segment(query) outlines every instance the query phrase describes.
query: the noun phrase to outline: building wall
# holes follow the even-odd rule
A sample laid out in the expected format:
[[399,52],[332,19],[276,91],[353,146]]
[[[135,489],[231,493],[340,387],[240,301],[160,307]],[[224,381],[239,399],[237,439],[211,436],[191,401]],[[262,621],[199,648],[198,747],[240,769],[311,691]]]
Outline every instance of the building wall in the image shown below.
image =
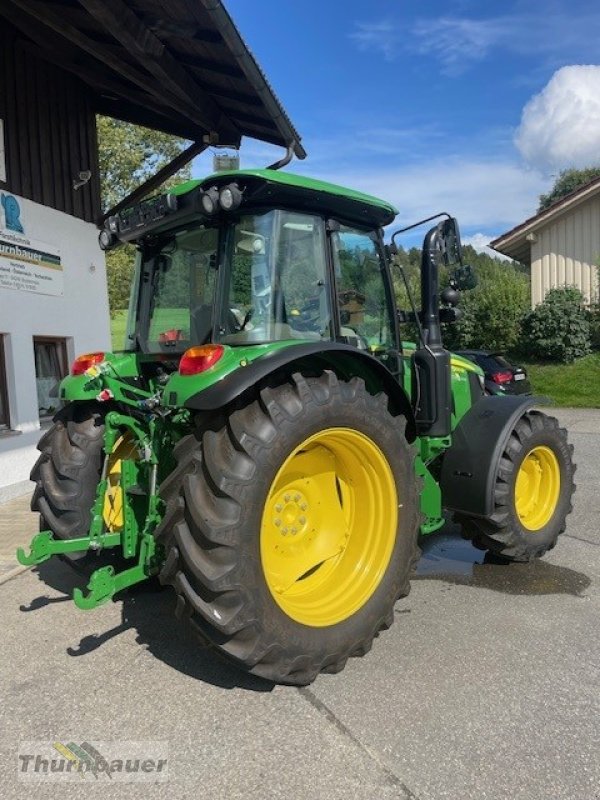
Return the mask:
[[[97,219],[100,212],[100,196],[95,117],[89,91],[75,76],[44,60],[37,55],[36,50],[18,30],[3,20],[0,26],[0,118],[3,122],[4,141],[0,143],[0,149],[4,148],[5,176],[0,169],[0,188],[88,221]],[[82,171],[91,171],[90,181],[75,190],[73,183]]]
[[[104,254],[97,245],[98,232],[93,224],[17,196],[20,207],[20,220],[27,238],[36,242],[39,248],[44,242],[51,251],[59,253],[62,267],[62,294],[45,294],[43,282],[38,289],[30,290],[0,287],[0,332],[3,336],[6,366],[10,421],[10,431],[0,431],[0,500],[28,488],[27,479],[36,457],[35,445],[41,436],[37,399],[33,345],[34,335],[66,338],[68,360],[81,353],[110,348],[109,316]],[[0,214],[0,232],[6,240],[5,220]]]
[[532,243],[531,256],[532,306],[542,302],[549,289],[567,285],[577,286],[583,293],[588,303],[596,297],[598,290],[597,269],[596,265],[600,264],[600,196],[587,201],[536,232],[538,241]]

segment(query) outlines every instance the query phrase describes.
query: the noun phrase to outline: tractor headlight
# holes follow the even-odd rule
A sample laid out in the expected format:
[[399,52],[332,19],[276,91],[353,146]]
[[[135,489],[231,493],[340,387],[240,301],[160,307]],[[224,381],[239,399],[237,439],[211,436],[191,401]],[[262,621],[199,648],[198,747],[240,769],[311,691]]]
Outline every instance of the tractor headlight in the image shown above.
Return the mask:
[[219,196],[218,189],[214,186],[202,193],[201,200],[202,208],[207,215],[212,215],[218,210]]
[[226,186],[221,189],[219,195],[219,202],[222,209],[226,211],[231,211],[237,209],[240,205],[242,201],[242,193],[238,186],[234,183]]
[[108,250],[114,245],[116,241],[116,237],[111,231],[104,227],[99,234],[98,240],[100,248],[104,251]]

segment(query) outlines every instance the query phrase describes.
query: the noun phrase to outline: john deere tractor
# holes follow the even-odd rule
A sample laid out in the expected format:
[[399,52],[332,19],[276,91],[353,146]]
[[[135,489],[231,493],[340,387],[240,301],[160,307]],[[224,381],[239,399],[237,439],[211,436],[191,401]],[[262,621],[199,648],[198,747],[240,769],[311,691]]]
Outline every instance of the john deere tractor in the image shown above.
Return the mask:
[[[138,254],[124,350],[79,355],[59,390],[64,405],[39,443],[41,454],[31,474],[36,486],[31,507],[41,515],[41,530],[19,561],[36,565],[57,553],[92,570],[86,592],[75,590],[75,605],[88,610],[111,599],[115,594],[154,575],[175,589],[177,614],[188,617],[201,640],[249,672],[280,683],[308,684],[321,672],[340,672],[349,657],[366,654],[378,632],[391,626],[395,602],[408,594],[410,573],[419,556],[417,537],[437,532],[449,511],[477,546],[516,562],[536,559],[555,545],[571,507],[574,468],[565,430],[537,409],[540,398],[485,396],[481,369],[443,349],[440,324],[456,318],[459,291],[471,283],[471,272],[462,265],[458,224],[446,214],[433,219],[423,245],[420,307],[407,312],[420,333],[415,345],[401,343],[392,280],[393,248],[384,244],[383,230],[398,213],[389,203],[345,188],[274,170],[224,172],[188,183],[109,218],[99,237],[103,249],[134,242]],[[441,266],[451,283],[438,287]]]

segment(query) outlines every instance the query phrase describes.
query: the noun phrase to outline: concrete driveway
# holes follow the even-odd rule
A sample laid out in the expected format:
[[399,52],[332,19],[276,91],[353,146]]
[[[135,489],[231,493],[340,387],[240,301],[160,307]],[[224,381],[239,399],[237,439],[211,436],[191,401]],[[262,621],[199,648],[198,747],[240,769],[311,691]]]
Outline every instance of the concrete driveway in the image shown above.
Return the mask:
[[[3,644],[0,654],[0,794],[1,798],[89,797],[97,785],[103,797],[263,799],[365,798],[587,800],[600,799],[600,412],[564,410],[557,415],[570,423],[578,468],[575,507],[567,532],[551,555],[532,565],[483,564],[482,554],[463,542],[451,526],[426,542],[410,597],[397,605],[395,625],[377,640],[369,656],[351,661],[343,674],[321,677],[308,689],[277,687],[244,676],[192,642],[185,626],[172,617],[173,598],[169,592],[138,592],[93,612],[79,612],[64,594],[81,581],[57,561],[12,577],[0,586]],[[162,740],[169,748],[168,781],[127,784],[89,775],[71,783],[25,782],[17,776],[17,754],[23,740],[69,741]]]

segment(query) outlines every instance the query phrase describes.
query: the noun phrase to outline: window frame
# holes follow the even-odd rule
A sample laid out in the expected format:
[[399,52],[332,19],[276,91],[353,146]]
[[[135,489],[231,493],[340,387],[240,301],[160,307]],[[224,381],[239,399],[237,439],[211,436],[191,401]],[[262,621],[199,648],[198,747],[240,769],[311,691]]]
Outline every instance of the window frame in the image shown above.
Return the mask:
[[[338,277],[336,273],[336,254],[333,234],[339,233],[342,227],[364,235],[372,240],[379,261],[389,318],[392,340],[392,346],[395,351],[399,351],[399,327],[391,274],[383,246],[381,229],[369,227],[364,227],[338,219],[333,218],[327,220],[328,248],[329,265],[331,276],[333,311],[336,334],[335,341],[344,343],[346,337],[341,335],[341,320],[338,296]],[[390,349],[386,354],[391,355]]]
[[[34,335],[32,338],[34,361],[34,371],[36,383],[38,378],[36,369],[35,348],[36,344],[54,345],[57,349],[59,364],[62,375],[59,379],[59,381],[63,379],[69,374],[68,356],[67,349],[67,338],[63,337],[42,335]],[[40,422],[42,422],[52,418],[55,412],[44,414],[41,413],[38,405],[38,414]],[[57,408],[60,404],[60,397],[57,396]]]

